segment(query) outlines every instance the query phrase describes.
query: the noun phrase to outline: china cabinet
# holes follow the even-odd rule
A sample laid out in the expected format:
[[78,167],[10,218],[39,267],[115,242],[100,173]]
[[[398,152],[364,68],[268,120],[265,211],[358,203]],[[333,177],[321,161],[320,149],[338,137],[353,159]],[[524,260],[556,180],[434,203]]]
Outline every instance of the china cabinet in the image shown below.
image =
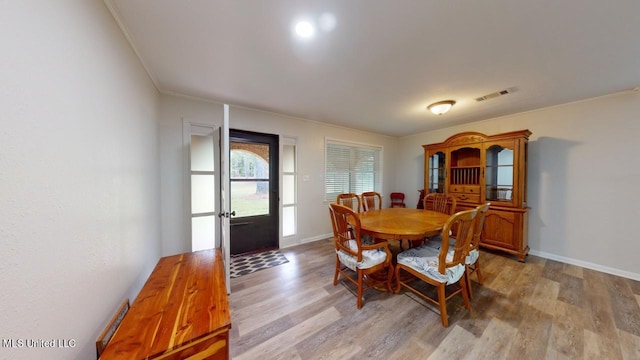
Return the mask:
[[492,249],[504,251],[516,255],[519,261],[524,261],[529,250],[527,238],[528,210],[526,199],[527,163],[527,155],[528,137],[532,134],[528,129],[489,136],[478,132],[466,132],[453,135],[441,143],[423,145],[425,164],[425,192],[438,192],[451,194],[457,198],[457,211],[470,209],[489,201],[491,205],[485,219],[485,225],[482,236],[481,246]]

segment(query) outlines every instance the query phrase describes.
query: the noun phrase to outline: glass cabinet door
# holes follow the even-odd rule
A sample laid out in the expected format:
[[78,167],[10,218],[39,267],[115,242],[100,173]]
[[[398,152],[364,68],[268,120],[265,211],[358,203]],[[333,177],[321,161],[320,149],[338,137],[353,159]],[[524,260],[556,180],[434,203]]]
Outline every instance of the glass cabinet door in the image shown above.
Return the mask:
[[486,151],[485,189],[485,195],[486,201],[493,202],[513,202],[514,194],[514,152],[513,148],[508,148],[509,144],[501,144],[487,144]]
[[428,192],[431,193],[435,192],[440,193],[444,193],[445,191],[446,167],[445,164],[446,157],[444,151],[437,151],[429,156],[428,175]]

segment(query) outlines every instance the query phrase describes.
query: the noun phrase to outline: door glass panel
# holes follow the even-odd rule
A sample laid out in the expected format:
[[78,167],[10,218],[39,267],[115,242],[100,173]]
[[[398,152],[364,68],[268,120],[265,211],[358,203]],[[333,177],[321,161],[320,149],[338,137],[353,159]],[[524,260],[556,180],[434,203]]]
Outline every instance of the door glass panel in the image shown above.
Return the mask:
[[287,236],[295,234],[295,207],[293,206],[283,207],[283,236]]
[[231,179],[260,179],[269,180],[269,144],[249,144],[233,142],[230,154],[230,159]]
[[446,172],[445,167],[445,154],[442,152],[438,152],[429,157],[429,187],[428,192],[430,193],[434,192],[443,193],[445,188],[445,176]]
[[215,212],[215,175],[191,175],[191,198],[192,214]]
[[513,175],[514,154],[513,150],[496,145],[487,148],[486,157],[486,173],[485,177],[486,185],[486,197],[487,201],[513,201]]
[[270,185],[269,162],[269,144],[235,142],[231,142],[230,158],[231,186],[231,205],[236,214],[235,218],[250,216],[269,215],[269,202],[270,198],[269,189]]
[[287,144],[283,145],[283,157],[282,155],[283,163],[283,172],[295,172],[295,145],[294,145]]
[[283,188],[282,201],[284,205],[289,205],[294,203],[295,199],[295,175],[283,175]]
[[235,218],[241,217],[263,215],[269,215],[269,185],[268,181],[235,181],[231,180],[231,203],[236,214]]
[[205,249],[209,249],[214,247],[214,240],[216,217],[213,215],[209,216],[193,217],[192,220],[192,251],[196,251]]
[[214,140],[212,136],[192,135],[191,140],[190,154],[191,156],[191,171],[214,171]]

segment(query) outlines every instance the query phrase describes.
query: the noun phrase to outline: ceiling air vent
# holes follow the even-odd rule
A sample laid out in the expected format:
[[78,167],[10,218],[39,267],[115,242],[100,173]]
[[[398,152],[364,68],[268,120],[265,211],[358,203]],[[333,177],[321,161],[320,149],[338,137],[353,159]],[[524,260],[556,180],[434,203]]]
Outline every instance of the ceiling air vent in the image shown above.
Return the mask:
[[512,93],[514,90],[513,88],[509,88],[482,96],[475,99],[478,102],[488,100],[494,98]]

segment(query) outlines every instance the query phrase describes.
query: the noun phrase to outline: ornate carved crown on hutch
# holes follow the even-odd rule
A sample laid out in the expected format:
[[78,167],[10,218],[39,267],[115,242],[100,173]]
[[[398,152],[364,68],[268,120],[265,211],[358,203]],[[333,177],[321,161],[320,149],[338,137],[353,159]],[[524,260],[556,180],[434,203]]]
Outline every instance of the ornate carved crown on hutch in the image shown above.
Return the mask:
[[454,135],[441,143],[423,145],[425,156],[425,191],[451,194],[457,198],[457,211],[470,209],[489,201],[491,206],[486,216],[481,245],[487,248],[504,251],[516,255],[519,261],[524,261],[529,250],[527,237],[528,211],[526,199],[527,165],[527,155],[528,137],[532,134],[528,129],[488,136],[477,132],[465,132]]

